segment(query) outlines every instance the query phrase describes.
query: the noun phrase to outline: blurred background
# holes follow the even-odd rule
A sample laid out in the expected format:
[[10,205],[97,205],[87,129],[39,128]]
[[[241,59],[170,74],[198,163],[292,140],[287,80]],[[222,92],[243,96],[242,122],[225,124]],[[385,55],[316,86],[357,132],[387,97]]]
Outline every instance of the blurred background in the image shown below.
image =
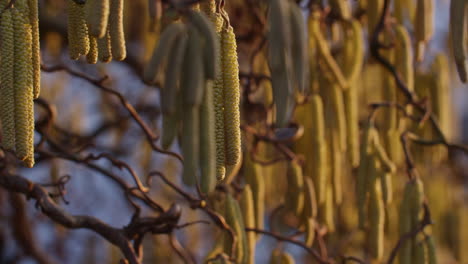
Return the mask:
[[[86,153],[111,153],[115,157],[128,163],[144,182],[149,171],[159,170],[180,186],[181,164],[170,156],[151,151],[144,134],[115,97],[102,92],[88,82],[62,71],[42,73],[42,85],[41,98],[53,106],[57,115],[51,132],[61,146]],[[39,0],[42,60],[45,66],[64,65],[98,79],[108,75],[105,85],[120,92],[135,108],[152,130],[159,133],[161,124],[158,87],[148,86],[141,81],[142,70],[152,53],[160,33],[150,18],[148,0],[126,0],[124,16],[128,58],[124,61],[90,65],[83,61],[73,61],[68,58],[66,31],[66,0]],[[70,230],[54,223],[35,208],[34,203],[0,189],[0,263],[39,263],[29,256],[20,232],[26,222],[32,234],[33,244],[54,263],[110,263],[117,263],[121,255],[117,249],[92,232],[85,230]],[[468,263],[468,238],[467,230],[468,216],[467,207],[468,157],[460,153],[445,153],[436,163],[433,156],[422,154],[417,166],[425,184],[427,197],[435,223],[432,228],[436,238],[440,263]],[[92,215],[115,227],[122,227],[131,220],[133,209],[119,187],[105,176],[77,163],[38,153],[36,166],[32,169],[20,169],[16,172],[35,182],[47,184],[65,175],[71,176],[63,199],[57,200],[66,211],[72,214]],[[429,43],[426,58],[415,67],[419,75],[432,75],[431,66],[436,56],[446,57],[448,64],[449,83],[446,88],[446,104],[449,110],[447,137],[452,142],[468,143],[468,90],[460,83],[451,57],[448,21],[450,0],[435,0],[434,18],[435,34]],[[264,37],[266,14],[264,0],[226,0],[226,8],[238,40],[238,51],[241,77],[253,71],[249,57]],[[358,217],[351,197],[336,212],[337,232],[326,237],[329,253],[362,256],[363,233],[352,227]],[[265,228],[273,228],[287,235],[292,235],[287,219],[270,222],[271,212],[281,204],[286,178],[284,161],[273,165],[261,167],[267,186]],[[196,224],[174,232],[180,242],[200,264],[216,242],[219,231],[214,225]],[[182,223],[208,219],[204,213],[190,209],[186,200],[155,178],[151,186],[150,196],[167,208],[174,202],[182,206]],[[148,236],[144,238],[144,263],[184,263],[171,249],[167,235]],[[299,247],[262,236],[256,247],[256,263],[268,263],[271,251],[276,247],[283,248],[292,254],[298,263],[313,263],[312,259]],[[375,62],[368,62],[363,70],[359,97],[362,105],[380,100],[381,94],[375,91]],[[114,173],[127,182],[132,183],[131,175],[126,170],[120,170],[104,159],[93,162]],[[390,223],[386,240],[389,250],[396,243],[397,228]],[[405,176],[404,168],[400,168],[398,176],[403,180],[395,181],[396,194],[403,188]],[[244,104],[249,85],[266,86],[262,83],[248,84],[246,78],[241,78]],[[389,209],[388,219],[397,219],[397,205],[401,197],[396,196],[393,208]],[[445,152],[437,147],[426,147],[422,153]],[[265,102],[261,95],[250,94],[252,102]],[[44,114],[44,109],[36,106],[36,121]],[[369,112],[363,106],[359,114],[363,121]],[[349,2],[355,11],[359,9],[359,0]],[[172,151],[179,152],[178,144],[173,144]],[[144,209],[143,214],[153,215],[152,211]],[[351,173],[346,181],[352,186]],[[243,111],[253,110],[244,105]],[[36,144],[41,138],[36,134]],[[304,7],[304,16],[309,16]],[[407,22],[411,32],[411,21]],[[305,8],[308,1],[302,1]]]

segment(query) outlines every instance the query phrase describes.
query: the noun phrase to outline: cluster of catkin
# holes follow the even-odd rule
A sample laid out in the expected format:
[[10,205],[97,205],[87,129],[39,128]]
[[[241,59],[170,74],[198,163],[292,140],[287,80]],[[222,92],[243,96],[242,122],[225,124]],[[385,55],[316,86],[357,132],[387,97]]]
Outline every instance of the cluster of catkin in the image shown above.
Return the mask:
[[[161,141],[163,148],[168,149],[178,133],[180,137],[180,142],[184,159],[183,182],[190,186],[199,185],[203,193],[208,193],[215,189],[216,181],[225,178],[226,166],[234,166],[240,162],[241,147],[239,103],[240,99],[237,49],[234,31],[229,22],[227,13],[223,9],[217,8],[214,0],[200,3],[200,8],[189,10],[182,19],[166,26],[161,35],[160,39],[146,68],[144,74],[145,81],[149,83],[159,82],[163,83],[161,90],[162,124],[162,134]],[[165,73],[161,73],[165,67]]]
[[34,115],[33,100],[39,96],[40,88],[40,56],[38,14],[38,2],[34,0],[16,0],[13,5],[7,7],[9,1],[0,1],[0,4],[2,12],[0,18],[0,37],[1,41],[0,54],[0,66],[1,70],[0,79],[0,117],[2,125],[2,146],[4,149],[14,151],[17,157],[23,161],[25,166],[30,167],[34,166]]
[[77,61],[81,56],[86,56],[86,61],[91,64],[95,64],[98,60],[106,63],[114,59],[120,62],[126,58],[126,49],[123,20],[124,0],[88,0],[83,4],[79,4],[72,0],[67,0],[68,28],[69,54],[70,58]]

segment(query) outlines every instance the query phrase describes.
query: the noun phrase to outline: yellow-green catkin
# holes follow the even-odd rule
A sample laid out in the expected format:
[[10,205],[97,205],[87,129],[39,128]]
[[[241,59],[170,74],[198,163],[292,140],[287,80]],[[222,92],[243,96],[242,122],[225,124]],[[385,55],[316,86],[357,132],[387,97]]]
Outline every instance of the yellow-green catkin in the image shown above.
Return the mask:
[[98,60],[98,45],[97,41],[98,41],[95,37],[91,36],[89,36],[89,44],[90,46],[88,54],[86,56],[86,61],[90,64],[96,64]]
[[294,75],[291,56],[291,23],[289,15],[289,1],[275,0],[270,1],[268,19],[269,28],[267,37],[268,43],[269,64],[271,72],[271,79],[275,111],[275,126],[280,128],[288,125],[294,109]]
[[15,146],[15,89],[14,78],[15,56],[14,58],[15,50],[15,40],[13,18],[11,9],[7,9],[3,11],[0,20],[0,38],[1,42],[0,51],[0,79],[1,83],[0,90],[0,116],[2,127],[2,147],[8,150],[14,150]]
[[204,48],[202,49],[203,57],[203,64],[205,71],[205,78],[210,80],[214,80],[218,76],[219,68],[217,59],[215,55],[218,54],[220,48],[219,45],[220,44],[216,33],[216,29],[212,22],[210,21],[209,16],[202,12],[196,11],[190,11],[188,15],[189,20],[194,27],[199,31],[201,35],[204,40]]
[[[405,187],[403,199],[401,203],[400,210],[400,219],[399,223],[400,227],[400,236],[401,236],[413,230],[418,227],[423,215],[424,190],[422,181],[418,178],[415,178],[408,181]],[[419,243],[417,239],[413,239],[407,240],[402,246],[400,250],[400,256],[399,254],[401,264],[414,263],[418,248],[417,248]]]
[[[226,173],[225,163],[226,159],[225,146],[225,131],[224,108],[224,88],[223,73],[224,69],[222,69],[215,78],[213,86],[213,100],[215,115],[215,128],[216,150],[216,175],[218,180],[223,180]],[[219,41],[221,42],[221,31],[223,27],[224,20],[219,13],[215,13],[216,10],[214,0],[202,2],[201,5],[201,10],[209,12],[207,15],[214,25]],[[221,50],[217,50],[215,55],[216,57],[216,63],[218,66],[222,64],[222,55]]]
[[431,91],[431,105],[433,113],[435,114],[438,120],[440,128],[444,133],[446,135],[450,134],[451,130],[450,123],[450,102],[452,101],[450,97],[450,80],[449,65],[448,60],[446,56],[442,54],[438,54],[435,58],[434,62],[431,68],[431,72],[433,77],[432,85],[430,87]]
[[416,45],[416,60],[421,62],[424,58],[424,55],[427,43],[432,38],[433,32],[433,12],[434,14],[433,5],[433,0],[418,0],[417,2],[415,22],[414,21],[414,26]]
[[104,36],[104,37],[98,39],[97,43],[98,45],[98,57],[99,61],[106,63],[110,62],[111,61],[113,56],[112,57],[111,41],[110,34],[108,30],[107,32]]
[[287,176],[288,177],[287,188],[285,198],[285,205],[287,209],[293,211],[294,215],[299,216],[303,209],[304,203],[304,181],[303,174],[301,166],[297,160],[292,160],[288,163]]
[[316,223],[315,219],[311,218],[309,218],[306,220],[305,227],[305,237],[304,242],[308,247],[312,247],[315,237],[315,231]]
[[293,264],[295,263],[294,259],[289,253],[275,249],[272,253],[271,257],[270,258],[269,264]]
[[429,235],[425,238],[425,245],[427,249],[427,264],[438,264],[437,257],[436,247],[433,236]]
[[358,103],[358,87],[359,89],[358,78],[362,70],[364,55],[364,45],[362,28],[358,20],[353,20],[346,24],[346,37],[343,49],[342,63],[343,67],[343,73],[349,84],[349,89],[343,91],[343,98],[345,106],[346,126],[347,149],[350,163],[352,167],[357,167],[359,164],[359,126]]
[[69,48],[69,52],[70,58],[74,60],[78,60],[81,55],[86,55],[89,51],[89,47],[88,28],[86,24],[85,17],[85,6],[77,4],[72,0],[67,1],[68,24],[68,28],[67,32],[68,34]]
[[246,183],[251,187],[253,196],[255,216],[255,228],[263,229],[264,225],[265,203],[265,182],[264,175],[261,173],[259,165],[253,162],[250,153],[246,152],[244,156],[243,171]]
[[14,65],[14,81],[15,103],[15,132],[16,154],[18,158],[24,161],[25,166],[30,167],[34,166],[34,119],[33,96],[33,74],[31,65],[32,53],[32,36],[31,27],[27,20],[27,16],[15,7],[12,12],[14,27],[14,38],[15,42],[14,55],[15,60]]
[[428,264],[427,253],[427,249],[426,245],[424,241],[423,234],[418,234],[416,237],[414,247],[414,251],[412,259],[412,263],[417,264]]
[[182,117],[183,124],[182,124],[184,132],[182,134],[181,146],[184,159],[183,177],[183,181],[186,185],[191,186],[195,186],[199,173],[198,174],[199,164],[199,108],[194,106],[185,105],[183,111],[183,119]]
[[179,117],[181,117],[179,115],[175,114],[164,114],[163,112],[162,117],[162,127],[161,140],[161,144],[162,148],[166,150],[169,149],[173,142],[178,132]]
[[86,3],[86,21],[91,35],[99,39],[104,37],[108,30],[108,25],[110,6],[110,0],[88,0]]
[[330,93],[331,107],[333,114],[333,126],[337,134],[337,138],[336,138],[339,148],[342,152],[346,151],[347,144],[346,123],[345,109],[343,97],[343,90],[337,85],[333,84],[330,88]]
[[464,83],[468,82],[467,81],[468,63],[467,57],[468,51],[466,45],[467,34],[466,15],[466,9],[468,5],[467,1],[463,0],[451,0],[450,3],[450,27],[452,42],[452,46],[455,62],[460,80]]
[[300,7],[294,2],[290,2],[289,7],[289,13],[291,29],[291,38],[295,41],[292,41],[291,46],[291,52],[294,70],[294,79],[296,90],[303,94],[306,92],[309,87],[309,64],[308,51],[307,46],[308,46],[306,34],[306,26],[302,11]]
[[[226,163],[226,153],[225,138],[224,129],[225,125],[224,120],[224,82],[223,78],[224,74],[224,69],[222,69],[217,76],[214,81],[213,88],[213,102],[215,114],[215,127],[216,149],[216,179],[221,180],[225,178],[226,172],[225,161]],[[221,41],[221,30],[223,26],[223,21],[222,17],[218,14],[212,14],[210,17],[211,21],[215,24],[216,32],[218,35],[219,41]],[[221,65],[222,60],[222,56],[221,52],[216,53],[217,60],[216,64]]]
[[319,215],[321,223],[326,226],[329,233],[333,233],[335,230],[334,210],[334,206],[333,189],[330,183],[327,185],[326,194],[326,198],[325,203],[319,206]]
[[210,193],[216,188],[216,152],[215,129],[215,121],[213,99],[213,83],[210,79],[206,84],[203,101],[200,107],[200,166],[201,170],[200,183],[201,191],[204,193]]
[[411,39],[407,29],[401,24],[397,24],[394,29],[395,33],[395,67],[398,69],[400,76],[405,83],[408,90],[414,91],[414,78],[413,55],[413,51],[411,43]]
[[314,180],[316,189],[317,197],[318,204],[324,204],[326,195],[327,169],[327,145],[325,139],[325,132],[324,109],[322,99],[319,94],[314,94],[311,99],[312,108],[311,118],[314,130],[310,132],[313,135],[312,140],[313,151],[314,149],[312,164],[312,176]]
[[384,4],[384,0],[375,0],[371,1],[367,1],[366,10],[369,40],[371,38],[381,17],[383,10]]
[[224,113],[226,164],[229,165],[234,165],[240,162],[241,144],[240,121],[240,92],[239,69],[237,54],[237,46],[234,32],[232,26],[228,25],[221,31],[222,49],[222,65],[224,94]]
[[32,32],[32,52],[33,74],[33,90],[34,88],[33,97],[38,99],[40,92],[40,70],[41,72],[40,66],[41,60],[40,51],[39,28],[38,5],[38,0],[28,0],[29,12],[29,23],[31,24]]
[[343,161],[342,163],[343,153],[339,146],[339,135],[338,131],[331,131],[331,141],[329,145],[330,147],[331,174],[331,181],[333,190],[334,204],[339,206],[342,202],[343,196],[342,183],[343,171],[344,173],[343,166]]
[[368,175],[371,168],[371,161],[373,153],[373,145],[374,139],[377,135],[377,132],[373,124],[369,122],[369,123],[365,125],[362,138],[362,143],[360,147],[360,163],[358,169],[358,173],[356,181],[357,205],[358,209],[359,221],[359,227],[364,229],[367,216],[366,218],[366,213],[367,209],[366,206],[368,185],[367,184]]
[[123,20],[124,0],[109,0],[110,4],[109,11],[109,18],[108,25],[110,37],[112,53],[113,58],[118,61],[123,61],[126,57],[126,47],[124,29]]
[[384,225],[385,217],[384,204],[382,198],[382,194],[380,178],[376,177],[374,181],[372,186],[370,186],[369,207],[369,241],[368,239],[369,247],[369,252],[373,259],[379,261],[383,258],[384,248]]
[[351,9],[347,0],[330,0],[329,3],[332,9],[332,12],[336,14],[341,18],[345,20],[346,20],[350,19],[351,15]]
[[305,223],[309,218],[316,219],[317,215],[318,207],[317,201],[316,194],[313,182],[308,176],[306,179],[305,177],[304,188],[304,208],[302,216],[302,219]]
[[[412,214],[410,205],[412,197],[411,192],[411,182],[408,182],[405,187],[404,190],[403,198],[400,205],[399,224],[399,235],[402,236],[406,234],[411,231],[411,226],[412,228],[411,222]],[[412,254],[412,244],[411,240],[406,240],[402,245],[399,251],[398,256],[400,264],[411,264]]]
[[205,81],[203,63],[203,57],[201,53],[203,40],[199,32],[195,27],[190,25],[188,31],[188,44],[186,50],[182,68],[183,73],[180,83],[182,92],[182,96],[184,104],[197,107],[202,103],[204,90],[205,90]]
[[392,173],[384,171],[385,170],[380,170],[379,172],[379,176],[381,180],[382,190],[382,194],[383,200],[386,205],[388,205],[392,202],[393,198],[393,184]]
[[318,28],[320,24],[319,15],[317,12],[312,12],[309,16],[307,21],[308,25],[308,42],[309,64],[309,79],[311,86],[309,91],[314,92],[317,87],[316,85],[318,80],[319,72],[318,65],[319,67],[318,58],[317,45],[316,41],[314,37],[314,28]]
[[[235,255],[236,263],[245,263],[244,260],[245,256],[248,256],[248,252],[246,252],[247,246],[247,239],[242,214],[238,203],[231,194],[227,194],[225,204],[225,218],[226,222],[233,230],[236,235],[237,239],[236,244]],[[224,250],[228,255],[232,255],[232,246],[233,242],[230,235],[226,234],[224,242]]]
[[[251,228],[255,228],[255,212],[252,189],[251,189],[250,185],[246,184],[240,202],[240,206],[242,210],[243,214],[243,220],[246,227]],[[255,264],[255,254],[256,236],[255,232],[246,232],[247,242],[248,246],[246,250],[248,257],[246,264]]]

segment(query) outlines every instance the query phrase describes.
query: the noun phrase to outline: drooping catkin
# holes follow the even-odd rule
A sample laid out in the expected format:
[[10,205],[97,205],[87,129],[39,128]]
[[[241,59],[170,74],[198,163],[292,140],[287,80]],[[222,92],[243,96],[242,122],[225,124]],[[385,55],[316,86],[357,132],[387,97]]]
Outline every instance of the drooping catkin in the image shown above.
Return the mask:
[[312,137],[313,153],[313,158],[311,162],[312,172],[312,176],[314,180],[315,184],[316,191],[318,204],[323,204],[325,201],[326,186],[327,178],[328,163],[327,154],[328,156],[327,145],[325,139],[325,132],[324,109],[322,99],[319,95],[313,95],[311,99],[311,107],[312,111],[311,116],[312,124],[314,124],[313,129],[310,133],[314,136]]
[[15,104],[15,133],[16,153],[17,157],[25,162],[25,166],[30,167],[34,166],[34,120],[33,97],[33,73],[31,65],[32,55],[32,36],[31,27],[28,22],[26,15],[15,7],[12,12],[14,28],[14,38],[15,42],[14,55],[14,82]]
[[195,28],[199,31],[204,41],[204,46],[202,50],[203,56],[203,64],[205,71],[205,76],[207,79],[214,80],[219,73],[219,66],[217,62],[216,54],[218,53],[220,48],[219,45],[220,44],[217,36],[215,27],[209,19],[204,13],[197,11],[189,11],[189,17],[190,21]]
[[179,115],[175,114],[167,114],[163,113],[162,116],[162,125],[161,140],[161,144],[162,148],[166,150],[169,149],[173,142],[178,132]]
[[203,98],[203,94],[205,87],[205,83],[203,63],[203,57],[200,52],[202,49],[202,39],[198,30],[194,26],[190,25],[188,27],[188,43],[182,68],[183,73],[180,85],[183,93],[183,103],[189,105],[198,107],[201,103]]
[[89,46],[90,46],[88,54],[86,56],[86,61],[90,64],[96,64],[98,60],[98,41],[95,37],[91,36],[89,36]]
[[290,2],[289,7],[289,13],[291,29],[291,52],[293,64],[294,72],[294,80],[296,88],[300,93],[304,94],[309,87],[309,69],[308,46],[306,34],[306,28],[305,21],[303,16],[302,11],[298,5],[294,2]]
[[315,93],[314,86],[317,82],[319,74],[318,68],[319,64],[317,58],[317,44],[315,39],[313,35],[313,29],[320,26],[319,14],[316,12],[312,12],[308,18],[308,45],[309,61],[308,59],[309,67],[309,81],[311,85],[310,90]]
[[154,50],[150,60],[146,66],[144,70],[143,76],[143,80],[148,83],[152,83],[156,81],[158,75],[158,71],[167,55],[173,47],[176,40],[179,35],[183,33],[186,29],[186,25],[182,23],[173,23],[168,25],[162,33],[158,42]]
[[240,118],[240,92],[239,69],[237,54],[237,46],[234,32],[232,26],[228,25],[221,31],[222,54],[222,63],[224,94],[224,119],[225,139],[226,165],[234,165],[238,163],[240,159],[241,147]]
[[113,56],[112,57],[111,41],[110,34],[108,30],[107,32],[104,36],[104,37],[98,39],[97,44],[98,42],[98,57],[99,61],[106,63],[110,62],[112,60]]
[[305,227],[305,238],[304,242],[308,247],[312,247],[315,237],[315,231],[316,223],[315,219],[311,218],[309,218],[306,220]]
[[[225,219],[227,224],[232,228],[236,235],[237,239],[236,241],[235,254],[236,263],[244,263],[244,255],[248,255],[248,252],[246,252],[247,246],[247,239],[242,214],[238,203],[230,193],[226,194],[225,209]],[[230,236],[226,234],[224,242],[224,250],[227,254],[232,255],[232,244],[233,242]]]
[[183,110],[182,124],[184,132],[182,134],[181,144],[182,152],[184,158],[183,177],[183,182],[188,186],[194,186],[196,185],[199,173],[199,123],[199,107],[187,105],[184,105]]
[[38,0],[28,0],[29,12],[29,23],[31,24],[32,32],[32,52],[33,74],[33,90],[34,88],[33,96],[35,99],[39,97],[40,91],[40,66],[41,60],[40,51],[39,28],[38,5]]
[[316,194],[313,181],[308,176],[306,179],[305,177],[304,188],[304,208],[302,218],[303,221],[307,221],[308,218],[316,219],[317,215],[318,207],[317,201]]
[[111,44],[112,55],[115,60],[120,61],[124,60],[126,57],[126,46],[124,30],[123,20],[124,0],[109,0],[109,15],[108,28],[110,36]]
[[[411,222],[412,214],[410,205],[412,197],[411,192],[411,182],[408,182],[405,187],[404,190],[403,198],[400,205],[399,218],[399,235],[402,236],[410,232],[412,227]],[[398,253],[399,261],[400,264],[412,264],[412,244],[411,240],[406,240],[402,245]]]
[[343,197],[343,191],[342,180],[344,170],[343,169],[343,164],[342,159],[343,153],[339,146],[339,135],[338,131],[331,131],[331,141],[329,145],[330,147],[331,174],[331,182],[333,191],[334,203],[336,205],[341,205]]
[[405,83],[408,90],[414,91],[414,78],[413,55],[413,51],[411,43],[411,39],[408,32],[406,28],[402,25],[397,24],[395,27],[395,39],[396,37],[395,46],[395,66],[398,70],[402,79]]
[[412,263],[417,264],[428,264],[427,253],[427,248],[425,244],[424,239],[422,234],[418,234],[414,242],[414,251],[412,261]]
[[384,4],[384,0],[376,0],[372,1],[368,1],[366,7],[367,22],[368,28],[368,33],[369,39],[371,38],[375,30],[383,11]]
[[[220,70],[214,81],[213,90],[213,100],[215,115],[215,127],[216,149],[216,174],[218,180],[223,180],[225,176],[226,172],[225,163],[226,158],[225,147],[225,131],[224,108],[224,90],[223,69]],[[210,15],[210,20],[214,23],[216,30],[218,40],[221,47],[221,31],[224,24],[224,20],[220,14],[214,13]],[[216,63],[217,66],[221,66],[222,62],[222,57],[221,48],[220,50],[215,51]]]
[[301,166],[297,160],[291,160],[288,164],[287,174],[288,180],[288,184],[285,197],[285,207],[290,210],[295,214],[293,215],[299,216],[303,209],[304,205],[304,179],[302,170]]
[[[213,99],[213,81],[207,79],[203,101],[200,107],[200,166],[201,170],[200,185],[202,193],[210,193],[216,188],[216,151],[215,128],[215,121]],[[254,215],[252,215],[253,219]]]
[[326,193],[326,198],[325,203],[319,206],[319,217],[322,224],[326,226],[328,231],[328,232],[333,233],[335,230],[334,209],[336,208],[334,207],[333,190],[331,184],[327,184]]
[[[348,89],[348,84],[340,68],[331,53],[330,49],[326,40],[321,31],[320,27],[320,23],[312,23],[313,26],[310,32],[313,36],[317,45],[317,49],[321,59],[324,61],[324,65],[330,72],[333,77],[335,82],[339,85],[341,89],[345,90]],[[315,17],[317,14],[310,14]]]
[[99,39],[104,37],[107,33],[108,29],[108,25],[110,6],[110,0],[87,0],[86,5],[86,21],[91,35]]
[[436,247],[433,236],[430,235],[425,238],[425,242],[427,250],[427,260],[428,260],[427,264],[437,264],[438,262],[437,260]]
[[14,27],[11,9],[7,9],[2,12],[0,23],[0,38],[1,42],[0,51],[0,79],[1,83],[0,88],[0,118],[2,126],[2,147],[8,150],[14,150],[15,146],[15,96],[14,73],[15,58],[14,57],[15,44]]
[[271,72],[273,96],[275,108],[275,126],[280,128],[288,125],[294,109],[294,80],[291,53],[291,29],[289,13],[289,1],[279,0],[270,1],[268,19],[268,23],[269,27],[267,36],[268,42],[268,59]]
[[358,169],[358,173],[356,181],[357,205],[358,209],[359,221],[359,226],[361,229],[365,227],[366,218],[366,205],[367,197],[368,183],[367,179],[371,168],[371,161],[373,149],[373,143],[374,139],[377,135],[377,132],[373,124],[369,122],[365,127],[363,133],[360,149],[360,163]]
[[417,0],[416,15],[414,25],[416,45],[416,60],[421,61],[424,59],[425,47],[428,41],[432,38],[433,32],[433,12],[434,14],[433,5],[433,0]]
[[[255,228],[255,218],[254,205],[252,189],[248,183],[244,188],[242,196],[240,202],[240,206],[242,210],[243,214],[243,220],[246,227],[251,228]],[[248,247],[246,248],[246,252],[248,256],[246,260],[245,264],[255,264],[255,252],[256,236],[255,232],[246,232],[246,236]]]
[[343,91],[343,98],[345,107],[346,127],[347,153],[352,167],[358,167],[359,163],[359,127],[358,104],[358,78],[362,69],[364,57],[364,48],[362,28],[358,20],[353,20],[346,25],[346,33],[347,33],[343,50],[342,63],[343,73],[349,84],[349,89]]
[[286,69],[289,65],[284,65],[284,57],[290,58],[291,53],[291,43],[290,32],[291,28],[290,24],[291,22],[289,18],[289,10],[288,1],[280,0],[271,0],[269,6],[268,23],[269,27],[268,31],[269,51],[269,63],[271,71],[280,71]]
[[381,144],[378,135],[376,135],[373,139],[373,145],[376,155],[379,159],[382,164],[382,168],[386,171],[392,173],[396,172],[396,167],[392,160],[389,157],[387,153]]
[[383,256],[384,250],[384,226],[385,216],[384,205],[382,199],[382,194],[380,178],[376,177],[374,181],[372,186],[370,186],[369,207],[369,241],[368,239],[370,253],[373,259],[377,260],[381,260]]
[[86,55],[89,50],[89,45],[88,30],[85,19],[85,6],[77,4],[72,0],[67,0],[68,25],[68,29],[67,31],[68,35],[69,47],[69,52],[70,58],[74,60],[78,60],[81,55]]
[[[261,172],[258,164],[254,163],[249,152],[244,155],[243,172],[246,182],[251,187],[253,196],[255,216],[255,228],[263,229],[264,224],[265,204],[265,181],[264,176]],[[260,237],[258,234],[256,238]]]
[[329,3],[331,7],[333,13],[337,14],[341,19],[348,20],[351,16],[351,9],[349,5],[348,1],[344,0],[330,0]]
[[295,264],[294,259],[289,253],[275,249],[272,253],[271,257],[270,258],[269,264]]
[[[213,101],[215,116],[215,128],[216,150],[216,178],[219,180],[224,180],[226,172],[225,161],[225,143],[224,120],[224,94],[223,75],[222,70],[216,71],[217,75],[215,77],[213,85]],[[200,2],[200,10],[208,16],[209,20],[213,23],[216,34],[216,40],[218,44],[214,46],[219,48],[213,51],[214,52],[213,56],[214,58],[215,68],[220,68],[222,62],[221,44],[221,31],[225,22],[220,13],[216,13],[216,5],[215,0],[211,0],[207,1]]]
[[[165,74],[163,86],[161,90],[161,110],[163,114],[170,115],[175,115],[177,110],[180,105],[179,100],[180,93],[179,80],[184,77],[181,75],[185,66],[184,64],[188,42],[188,37],[184,30],[179,32],[175,39],[175,43],[167,50],[168,54],[167,65],[164,74]],[[194,45],[198,45],[195,42]],[[188,75],[190,73],[184,73]]]
[[347,143],[346,124],[345,109],[343,97],[343,90],[340,89],[338,85],[334,84],[329,88],[330,95],[329,99],[331,100],[331,107],[333,114],[333,127],[337,133],[337,139],[338,147],[342,152],[346,151]]
[[450,114],[450,104],[451,100],[450,95],[451,91],[449,66],[448,60],[446,56],[441,54],[437,54],[431,67],[431,72],[433,77],[433,81],[430,87],[431,99],[431,107],[433,112],[436,116],[438,120],[441,129],[443,133],[447,136],[451,133],[451,128],[450,123],[451,119]]
[[466,9],[468,5],[467,0],[451,0],[450,7],[450,29],[452,41],[452,46],[455,62],[460,80],[464,83],[466,83],[468,78],[468,61],[467,57],[468,51],[467,52],[466,42],[468,37],[466,21]]
[[386,205],[388,205],[392,202],[393,198],[393,185],[392,181],[393,181],[392,177],[392,173],[381,170],[379,171],[382,188],[382,194],[383,200]]

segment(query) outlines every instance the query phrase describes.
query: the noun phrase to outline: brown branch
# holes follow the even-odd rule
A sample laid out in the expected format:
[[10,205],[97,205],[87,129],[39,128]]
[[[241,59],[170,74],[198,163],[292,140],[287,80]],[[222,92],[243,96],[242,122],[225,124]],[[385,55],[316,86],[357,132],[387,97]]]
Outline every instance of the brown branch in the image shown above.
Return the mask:
[[408,232],[402,235],[399,239],[396,245],[392,250],[388,259],[387,264],[392,264],[397,255],[398,251],[407,240],[411,239],[424,230],[425,227],[432,224],[432,222],[429,209],[426,203],[423,204],[424,213],[423,218],[415,229]]
[[43,213],[56,222],[70,229],[80,229],[82,228],[91,230],[100,235],[113,244],[120,248],[120,249],[130,264],[140,264],[136,255],[132,247],[123,230],[112,227],[94,217],[82,215],[70,215],[62,209],[49,197],[49,193],[42,187],[18,175],[0,175],[0,186],[1,186],[11,192],[21,193],[32,199],[36,200],[38,209],[39,207]]
[[47,72],[51,72],[64,71],[68,73],[73,76],[77,77],[86,81],[102,91],[113,95],[117,97],[122,105],[128,112],[136,122],[142,130],[146,136],[148,141],[151,145],[152,149],[160,153],[169,155],[176,158],[182,162],[183,158],[179,154],[169,151],[164,150],[157,146],[154,142],[159,139],[159,136],[155,135],[137,112],[134,108],[127,100],[122,94],[117,91],[107,87],[103,85],[103,81],[107,78],[95,79],[83,73],[74,70],[70,68],[65,65],[61,65],[49,66],[41,65],[42,71]]
[[300,241],[286,237],[280,235],[273,232],[268,231],[255,228],[246,228],[244,229],[248,232],[253,232],[270,236],[280,241],[288,242],[289,243],[294,244],[302,248],[312,255],[319,263],[323,264],[332,263],[332,261],[331,260],[322,258],[318,252],[312,248],[307,246],[306,244]]

